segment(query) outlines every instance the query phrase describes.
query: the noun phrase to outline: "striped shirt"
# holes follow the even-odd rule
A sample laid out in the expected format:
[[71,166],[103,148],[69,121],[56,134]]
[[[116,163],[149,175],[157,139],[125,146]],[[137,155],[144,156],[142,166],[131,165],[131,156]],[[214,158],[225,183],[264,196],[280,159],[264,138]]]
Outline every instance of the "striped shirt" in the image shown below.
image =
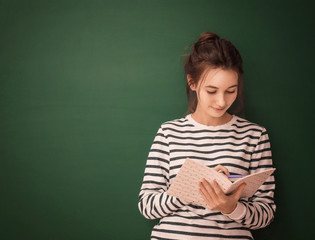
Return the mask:
[[272,168],[271,150],[269,138],[265,128],[234,115],[228,123],[218,126],[206,126],[198,123],[189,115],[183,118],[163,123],[159,129],[150,150],[146,165],[144,177],[139,196],[139,209],[143,216],[149,219],[161,218],[159,223],[152,230],[151,239],[176,239],[180,240],[189,239],[253,239],[250,230],[265,227],[272,221],[276,207],[274,203],[275,180],[272,174],[250,199],[240,199],[235,210],[230,215],[198,206],[187,204],[176,198],[166,194],[166,192],[187,157],[211,167],[221,164],[227,168],[231,174],[247,175],[256,172]]

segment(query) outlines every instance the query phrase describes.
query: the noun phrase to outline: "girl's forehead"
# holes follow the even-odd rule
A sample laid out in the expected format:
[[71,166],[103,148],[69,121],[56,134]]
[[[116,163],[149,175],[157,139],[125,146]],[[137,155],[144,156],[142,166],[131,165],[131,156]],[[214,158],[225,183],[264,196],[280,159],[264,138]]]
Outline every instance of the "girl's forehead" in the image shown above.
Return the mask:
[[206,86],[225,87],[235,85],[239,84],[238,83],[238,73],[232,70],[226,70],[218,68],[219,69],[210,69],[204,73],[200,82],[200,86]]

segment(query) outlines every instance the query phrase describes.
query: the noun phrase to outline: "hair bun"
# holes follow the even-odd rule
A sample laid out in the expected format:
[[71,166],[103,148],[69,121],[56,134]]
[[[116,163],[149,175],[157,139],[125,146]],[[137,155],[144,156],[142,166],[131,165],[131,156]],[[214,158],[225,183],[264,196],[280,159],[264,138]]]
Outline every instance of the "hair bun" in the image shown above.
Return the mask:
[[218,35],[214,33],[209,32],[205,32],[200,35],[198,40],[197,43],[201,44],[206,42],[218,40],[220,39],[219,35]]

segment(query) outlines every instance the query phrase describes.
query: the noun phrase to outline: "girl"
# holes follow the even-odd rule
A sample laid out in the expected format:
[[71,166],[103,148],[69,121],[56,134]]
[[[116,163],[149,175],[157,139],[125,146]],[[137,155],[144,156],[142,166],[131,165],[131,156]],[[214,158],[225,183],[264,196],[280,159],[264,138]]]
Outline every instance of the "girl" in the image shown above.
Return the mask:
[[207,208],[196,206],[166,194],[166,192],[187,157],[217,170],[221,169],[227,174],[237,174],[246,175],[272,168],[272,162],[269,138],[265,128],[234,115],[241,110],[243,93],[242,82],[242,59],[238,51],[230,41],[221,38],[213,33],[207,32],[202,34],[192,46],[190,54],[186,58],[184,68],[187,79],[187,93],[189,109],[189,114],[183,118],[163,123],[159,129],[155,138],[148,157],[142,186],[139,196],[139,210],[147,219],[154,219],[161,218],[160,222],[153,228],[151,239],[252,239],[251,230],[265,227],[272,221],[276,207],[274,203],[274,194],[275,186],[274,175],[270,176],[267,180],[250,199],[239,198],[245,185],[240,186],[236,192],[230,195],[225,195],[217,183],[203,180],[199,186],[201,195],[207,203]]

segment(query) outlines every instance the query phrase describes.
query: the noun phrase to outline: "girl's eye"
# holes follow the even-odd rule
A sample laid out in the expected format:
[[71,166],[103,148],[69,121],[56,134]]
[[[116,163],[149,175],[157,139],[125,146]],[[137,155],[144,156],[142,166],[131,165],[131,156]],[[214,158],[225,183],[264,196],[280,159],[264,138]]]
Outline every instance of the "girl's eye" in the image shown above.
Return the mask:
[[232,90],[234,91],[227,91],[228,94],[232,94],[236,92],[236,90]]
[[217,91],[213,91],[211,92],[212,91],[207,91],[208,94],[215,94],[216,92]]

